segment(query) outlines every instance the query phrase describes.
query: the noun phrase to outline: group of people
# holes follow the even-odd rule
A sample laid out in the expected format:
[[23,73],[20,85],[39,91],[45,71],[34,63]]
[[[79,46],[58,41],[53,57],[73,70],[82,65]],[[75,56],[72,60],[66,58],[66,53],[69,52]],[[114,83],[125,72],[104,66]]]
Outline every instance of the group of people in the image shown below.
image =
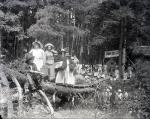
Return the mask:
[[36,41],[32,43],[33,47],[29,52],[27,56],[26,57],[26,63],[29,64],[30,68],[30,70],[41,72],[48,75],[50,81],[54,81],[57,83],[63,83],[70,84],[74,85],[75,83],[75,74],[77,73],[76,68],[79,61],[76,56],[73,56],[71,57],[68,52],[64,49],[61,49],[60,53],[55,50],[54,49],[54,45],[50,43],[47,43],[43,49],[43,45],[38,41]]

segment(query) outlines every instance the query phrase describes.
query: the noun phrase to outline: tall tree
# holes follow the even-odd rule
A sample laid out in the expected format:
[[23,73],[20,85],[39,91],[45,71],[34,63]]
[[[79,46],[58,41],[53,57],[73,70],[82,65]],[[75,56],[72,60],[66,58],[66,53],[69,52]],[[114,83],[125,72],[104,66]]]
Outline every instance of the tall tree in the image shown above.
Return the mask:
[[[135,42],[137,38],[141,33],[141,24],[143,20],[141,19],[143,14],[145,10],[144,6],[144,2],[131,0],[132,1],[127,0],[121,1],[123,0],[110,0],[108,1],[104,1],[103,3],[98,5],[91,13],[92,15],[93,13],[93,17],[89,18],[89,20],[91,24],[90,31],[94,31],[92,32],[91,33],[91,38],[94,45],[101,45],[101,46],[105,45],[106,48],[110,50],[117,49],[119,48],[120,52],[119,65],[120,63],[120,72],[122,72],[122,58],[123,56],[121,55],[123,51],[122,48],[126,46],[123,45],[129,46],[127,48],[129,49],[133,42]],[[109,41],[109,45],[107,45],[108,43]],[[109,49],[112,48],[114,49]],[[136,4],[136,8],[135,6]]]

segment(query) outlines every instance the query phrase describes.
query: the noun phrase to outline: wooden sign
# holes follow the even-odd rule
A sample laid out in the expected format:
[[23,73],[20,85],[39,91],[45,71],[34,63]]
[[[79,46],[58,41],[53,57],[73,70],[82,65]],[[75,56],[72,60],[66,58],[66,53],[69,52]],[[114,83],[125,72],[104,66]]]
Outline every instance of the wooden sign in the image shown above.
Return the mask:
[[119,55],[119,50],[115,50],[113,51],[105,51],[105,58],[107,58],[118,57]]

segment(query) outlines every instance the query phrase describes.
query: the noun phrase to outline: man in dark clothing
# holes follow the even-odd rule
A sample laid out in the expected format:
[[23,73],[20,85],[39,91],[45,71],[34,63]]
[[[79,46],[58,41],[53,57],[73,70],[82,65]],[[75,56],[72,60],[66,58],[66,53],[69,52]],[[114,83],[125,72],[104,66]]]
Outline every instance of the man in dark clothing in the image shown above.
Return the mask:
[[[32,71],[38,71],[36,66],[33,62],[34,58],[32,54],[28,53],[25,55],[26,62],[25,60],[25,62],[28,66],[27,70]],[[33,90],[35,90],[35,84],[34,86],[35,82],[38,82],[36,81],[35,81],[30,77],[31,76],[27,74],[28,80],[31,87],[29,87]]]
[[56,79],[56,83],[68,83],[66,82],[70,80],[67,78],[67,77],[71,75],[71,74],[74,70],[75,68],[75,64],[71,59],[71,57],[68,52],[66,52],[63,48],[60,53],[59,51],[59,53],[57,57],[55,57],[55,61],[56,63],[55,68],[57,72]]
[[60,51],[59,50],[58,55],[57,54],[54,58],[55,65],[55,69],[56,71],[63,70],[67,67],[66,58],[63,54],[66,52],[64,51]]
[[62,51],[58,52],[58,55],[54,58],[55,64],[56,78],[55,82],[58,83],[64,83],[65,81],[65,70],[67,66],[66,57],[64,56],[65,52],[65,50],[60,50]]
[[36,66],[33,62],[34,58],[32,54],[28,53],[29,54],[26,54],[25,58],[26,56],[26,62],[29,66],[29,70],[33,71],[37,71],[37,67]]

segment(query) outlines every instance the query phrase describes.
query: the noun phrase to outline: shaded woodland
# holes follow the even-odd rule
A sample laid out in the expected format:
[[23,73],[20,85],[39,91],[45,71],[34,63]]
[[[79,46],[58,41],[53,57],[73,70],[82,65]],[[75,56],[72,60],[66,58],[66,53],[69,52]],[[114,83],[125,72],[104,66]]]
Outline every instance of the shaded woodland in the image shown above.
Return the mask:
[[108,0],[104,1],[100,0],[84,0],[80,1],[64,0],[59,1],[55,0],[31,0],[33,1],[25,0],[2,0],[0,6],[1,22],[0,26],[1,30],[1,46],[2,52],[6,53],[7,59],[13,58],[14,59],[18,58],[23,57],[24,53],[31,49],[31,44],[35,38],[39,40],[44,44],[50,42],[55,45],[57,50],[63,47],[67,47],[71,54],[72,50],[79,57],[81,62],[86,63],[101,63],[104,56],[104,50],[118,50],[124,47],[128,50],[127,55],[131,55],[136,47],[140,45],[149,45],[149,1],[147,0],[142,1],[134,0],[131,1],[127,0],[120,1],[118,0]]
[[[150,70],[149,66],[150,64],[149,59],[150,31],[150,0],[0,0],[0,48],[1,64],[5,64],[0,67],[3,72],[13,75],[21,82],[24,82],[27,78],[24,74],[20,73],[20,67],[22,63],[18,64],[15,61],[23,58],[25,53],[29,51],[32,46],[32,42],[36,39],[40,41],[44,44],[48,43],[52,43],[58,51],[62,48],[66,48],[70,54],[75,53],[79,59],[81,64],[103,64],[104,55],[104,51],[113,50],[119,50],[119,56],[118,61],[120,73],[122,75],[123,70],[122,66],[128,67],[128,65],[132,65],[134,70],[134,76],[130,82],[128,83],[120,79],[119,82],[105,82],[112,86],[115,92],[120,86],[124,91],[131,92],[131,96],[128,100],[124,100],[122,104],[118,104],[118,102],[114,99],[115,103],[121,106],[127,106],[127,109],[132,110],[136,116],[139,114],[141,118],[149,119],[150,115],[150,103],[149,99],[150,95],[149,93],[150,89]],[[146,50],[141,50],[141,46],[146,46]],[[98,106],[102,104],[97,102]],[[2,67],[7,67],[8,69],[4,70],[6,69]],[[100,100],[98,97],[98,101]]]

